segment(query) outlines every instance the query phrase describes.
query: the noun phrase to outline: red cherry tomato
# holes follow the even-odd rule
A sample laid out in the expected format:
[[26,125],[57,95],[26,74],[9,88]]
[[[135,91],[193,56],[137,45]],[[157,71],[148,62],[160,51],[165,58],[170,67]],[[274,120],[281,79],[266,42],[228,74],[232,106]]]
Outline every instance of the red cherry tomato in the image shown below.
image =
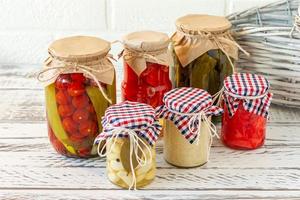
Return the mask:
[[94,114],[95,112],[94,106],[91,104],[89,104],[87,108],[87,109],[90,113]]
[[75,108],[71,105],[59,105],[58,110],[61,117],[66,117],[71,116],[74,112]]
[[80,124],[79,129],[81,135],[86,136],[91,135],[95,135],[95,133],[97,133],[98,128],[96,123],[92,121],[88,121],[85,123]]
[[73,121],[71,117],[66,117],[68,118],[63,119],[63,126],[66,131],[71,134],[72,133],[76,132],[77,130],[77,126],[76,122]]
[[79,123],[83,123],[87,121],[89,117],[89,114],[87,110],[85,109],[79,109],[77,110],[73,113],[72,118],[75,122]]
[[83,157],[91,155],[90,154],[91,148],[81,148],[78,150],[78,154]]
[[74,132],[73,132],[69,134],[69,139],[74,142],[81,142],[85,137],[86,136],[82,136],[78,131]]
[[85,93],[85,87],[83,83],[77,82],[72,82],[68,87],[68,94],[73,97],[81,95]]
[[56,99],[57,103],[62,105],[69,104],[70,100],[71,102],[71,97],[62,90],[59,90],[56,94]]
[[84,83],[85,83],[86,79],[82,73],[75,73],[71,74],[71,76],[72,80],[77,82]]
[[86,107],[89,103],[89,97],[88,99],[87,95],[84,94],[84,95],[77,96],[72,99],[72,103],[74,107],[75,106],[77,108],[82,108]]
[[70,84],[71,83],[71,79],[69,74],[61,74],[63,75],[59,75],[55,82],[55,87],[58,89],[67,89],[67,88]]

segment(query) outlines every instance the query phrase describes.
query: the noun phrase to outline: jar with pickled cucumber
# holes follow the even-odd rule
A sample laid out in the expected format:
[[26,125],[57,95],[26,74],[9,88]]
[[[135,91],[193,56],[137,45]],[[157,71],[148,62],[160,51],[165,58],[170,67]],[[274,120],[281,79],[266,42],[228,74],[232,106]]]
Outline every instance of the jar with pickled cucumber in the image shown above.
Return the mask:
[[177,30],[171,39],[174,59],[174,65],[172,69],[172,81],[175,87],[193,87],[203,89],[207,91],[212,95],[216,94],[222,87],[224,78],[233,73],[234,69],[234,60],[238,59],[238,51],[239,45],[235,42],[230,33],[231,23],[224,17],[204,15],[188,15],[177,19],[176,24]]
[[182,87],[183,88],[177,88],[170,91],[164,96],[164,105],[157,109],[158,116],[165,120],[163,124],[164,132],[164,157],[167,162],[178,167],[184,167],[184,168],[200,166],[208,162],[211,144],[214,136],[218,136],[216,128],[211,121],[211,116],[216,116],[222,114],[223,110],[218,107],[213,105],[212,98],[210,94],[202,89]]
[[168,49],[169,45],[169,38],[167,34],[151,31],[141,31],[128,34],[124,36],[122,41],[124,48],[122,54],[124,62],[124,79],[122,83],[122,94],[123,100],[135,101],[138,102],[150,104],[154,108],[163,104],[162,101],[163,95],[167,92],[172,89],[172,84],[170,80],[169,66],[172,59]]
[[115,74],[114,68],[107,55],[110,48],[110,43],[98,38],[80,36],[76,36],[58,40],[52,43],[48,49],[49,55],[44,67],[37,78],[45,84],[46,109],[48,125],[48,133],[51,144],[58,153],[70,157],[91,157],[97,155],[97,149],[94,143],[95,138],[102,130],[101,119],[106,109],[116,101]]
[[162,128],[156,118],[155,111],[152,107],[146,104],[126,101],[125,102],[111,106],[107,110],[103,119],[103,132],[96,138],[95,143],[100,145],[102,141],[106,141],[103,147],[99,145],[98,150],[99,156],[106,156],[107,168],[107,175],[109,180],[113,183],[123,188],[130,189],[136,189],[141,188],[151,183],[155,177],[156,169],[156,159],[155,144]]

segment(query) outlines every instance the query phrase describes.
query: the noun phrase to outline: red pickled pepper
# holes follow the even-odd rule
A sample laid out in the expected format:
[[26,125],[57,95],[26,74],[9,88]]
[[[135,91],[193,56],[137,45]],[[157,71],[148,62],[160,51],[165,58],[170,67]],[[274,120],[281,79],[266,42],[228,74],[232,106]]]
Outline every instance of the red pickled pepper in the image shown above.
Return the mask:
[[124,80],[122,84],[122,92],[123,100],[135,101],[137,102],[146,103],[154,107],[159,106],[163,104],[163,97],[166,92],[172,89],[172,85],[169,76],[169,68],[170,67],[154,63],[147,62],[147,67],[145,71],[139,76],[133,70],[125,61],[124,66]]
[[254,113],[251,113],[245,110],[241,101],[237,110],[231,118],[229,115],[229,113],[225,103],[224,104],[224,112],[222,120],[222,128],[221,132],[223,143],[227,146],[237,149],[255,149],[263,145],[264,143],[266,132],[266,127],[267,119]]
[[[58,77],[55,83],[56,93],[56,99],[59,113],[62,123],[63,127],[67,133],[69,137],[70,142],[78,144],[79,148],[77,151],[78,155],[82,157],[90,156],[90,152],[92,147],[93,141],[87,142],[92,144],[88,147],[86,146],[80,147],[80,144],[84,142],[89,138],[95,138],[98,132],[98,127],[97,116],[94,108],[87,94],[84,87],[92,85],[91,81],[83,76],[83,74],[79,73],[74,73],[72,74],[63,74]],[[55,136],[52,129],[49,124],[49,134],[50,140],[55,149],[61,154],[68,155],[67,151],[62,144]]]

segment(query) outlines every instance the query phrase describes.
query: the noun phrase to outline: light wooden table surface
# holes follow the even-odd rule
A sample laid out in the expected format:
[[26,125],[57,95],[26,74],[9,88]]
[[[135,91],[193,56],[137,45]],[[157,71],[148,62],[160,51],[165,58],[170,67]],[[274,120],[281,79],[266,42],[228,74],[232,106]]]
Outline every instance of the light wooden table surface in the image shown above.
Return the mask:
[[292,199],[300,199],[300,110],[283,108],[273,105],[271,111],[271,118],[268,128],[266,143],[264,147],[253,151],[238,151],[225,148],[219,141],[215,141],[211,153],[210,162],[201,168],[185,169],[178,169],[166,163],[162,156],[162,146],[158,145],[157,165],[158,169],[156,178],[152,184],[142,190],[132,191],[123,190],[113,185],[107,180],[105,172],[105,160],[97,158],[91,159],[73,159],[58,155],[52,148],[47,137],[47,129],[45,124],[44,97],[42,86],[35,80],[26,78],[27,74],[37,68],[27,67],[1,66],[0,71],[0,151],[0,199],[52,199],[177,199]]

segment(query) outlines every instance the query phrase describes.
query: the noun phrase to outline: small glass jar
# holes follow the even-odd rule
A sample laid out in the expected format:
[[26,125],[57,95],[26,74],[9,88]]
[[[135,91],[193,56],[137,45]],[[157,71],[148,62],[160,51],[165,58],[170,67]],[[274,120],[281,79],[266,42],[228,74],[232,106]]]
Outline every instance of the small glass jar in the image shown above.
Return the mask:
[[[114,145],[112,140],[108,140],[107,148],[112,150],[107,154],[107,175],[110,181],[115,184],[123,188],[128,188],[132,185],[133,181],[133,176],[130,165],[130,142],[128,138],[117,138]],[[141,151],[140,153],[141,159],[150,161],[143,166],[138,164],[135,154],[132,158],[133,160],[133,164],[134,172],[136,180],[136,188],[141,188],[150,184],[154,180],[156,172],[156,157],[155,146],[151,146],[147,146],[151,149],[151,155],[148,154],[145,148],[143,149],[146,153],[146,157],[141,156]]]
[[224,78],[233,73],[234,68],[233,64],[234,60],[238,58],[238,49],[230,34],[231,23],[224,17],[204,15],[188,15],[177,19],[176,22],[177,32],[171,37],[174,62],[174,67],[172,70],[172,81],[176,87],[192,87],[204,89],[212,95],[216,94],[222,87]]
[[255,149],[261,147],[264,143],[266,135],[266,129],[269,106],[271,102],[272,94],[268,93],[269,83],[264,77],[252,74],[235,74],[226,78],[224,82],[224,114],[222,120],[221,138],[225,145],[234,149]]
[[[46,83],[45,91],[48,128],[48,134],[52,145],[57,152],[63,155],[71,157],[89,157],[96,156],[97,152],[94,145],[94,141],[99,132],[102,131],[101,119],[105,111],[116,99],[114,69],[111,63],[106,56],[111,44],[98,38],[84,37],[71,37],[55,41],[49,48],[50,57],[47,61],[46,65],[39,77],[40,80]],[[95,74],[88,68],[101,69],[107,69],[104,79],[101,74]],[[82,48],[83,46],[87,47],[83,52]],[[99,88],[100,84],[101,90]]]
[[224,115],[222,121],[223,126],[222,127],[222,140],[225,145],[232,148],[237,149],[255,149],[263,145],[265,140],[266,130],[267,119],[254,113],[249,112],[244,109],[242,103],[240,103],[236,112],[234,116],[232,117],[229,116],[228,109],[226,105],[224,105]]
[[200,132],[201,132],[198,145],[192,144],[184,138],[182,134],[172,121],[166,119],[163,124],[164,124],[164,157],[167,162],[178,167],[187,167],[185,168],[191,167],[202,166],[208,162],[209,153],[211,145],[212,137],[206,123],[202,122]]
[[142,103],[127,101],[114,105],[108,108],[103,119],[103,130],[95,140],[95,144],[101,144],[103,140],[107,143],[102,147],[98,146],[98,154],[102,157],[107,156],[107,176],[111,182],[123,188],[132,189],[137,189],[145,186],[151,183],[155,177],[156,169],[156,159],[155,144],[162,128],[157,120],[155,110],[149,105]]
[[158,116],[164,119],[164,157],[167,162],[178,167],[194,167],[204,165],[208,160],[213,137],[213,136],[217,135],[215,127],[211,122],[211,115],[218,115],[222,113],[222,109],[212,105],[212,99],[210,94],[202,89],[181,87],[174,89],[167,93],[164,98],[164,106],[158,108]]
[[172,84],[170,80],[169,70],[168,55],[167,50],[168,52],[169,39],[166,34],[152,31],[142,31],[128,34],[123,39],[124,49],[123,53],[124,65],[124,79],[122,83],[122,94],[123,100],[135,101],[148,104],[155,108],[156,107],[163,104],[162,101],[163,95],[168,91],[172,89]]

